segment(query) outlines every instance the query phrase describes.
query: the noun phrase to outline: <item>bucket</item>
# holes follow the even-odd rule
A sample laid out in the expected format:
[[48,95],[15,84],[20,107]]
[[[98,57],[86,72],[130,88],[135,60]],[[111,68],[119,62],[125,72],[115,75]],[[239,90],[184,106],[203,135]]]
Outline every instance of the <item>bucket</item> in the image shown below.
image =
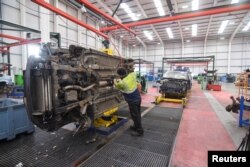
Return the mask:
[[24,80],[23,75],[15,75],[15,85],[19,86],[23,86],[24,84]]

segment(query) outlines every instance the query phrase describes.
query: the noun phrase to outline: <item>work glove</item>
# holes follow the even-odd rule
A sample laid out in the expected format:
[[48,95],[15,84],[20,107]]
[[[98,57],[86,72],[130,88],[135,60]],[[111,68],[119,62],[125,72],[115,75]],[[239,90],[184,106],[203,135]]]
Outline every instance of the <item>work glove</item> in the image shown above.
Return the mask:
[[113,81],[115,85],[119,83],[120,81],[121,83],[121,79],[114,79],[114,81]]

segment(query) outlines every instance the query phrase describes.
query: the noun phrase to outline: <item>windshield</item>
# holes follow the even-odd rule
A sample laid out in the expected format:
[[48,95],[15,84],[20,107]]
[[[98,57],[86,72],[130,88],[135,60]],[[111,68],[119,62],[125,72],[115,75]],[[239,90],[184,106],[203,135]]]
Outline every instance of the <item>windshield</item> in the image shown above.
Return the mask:
[[182,79],[189,79],[187,77],[187,73],[175,71],[168,71],[170,72],[166,72],[163,76],[163,78],[167,78]]

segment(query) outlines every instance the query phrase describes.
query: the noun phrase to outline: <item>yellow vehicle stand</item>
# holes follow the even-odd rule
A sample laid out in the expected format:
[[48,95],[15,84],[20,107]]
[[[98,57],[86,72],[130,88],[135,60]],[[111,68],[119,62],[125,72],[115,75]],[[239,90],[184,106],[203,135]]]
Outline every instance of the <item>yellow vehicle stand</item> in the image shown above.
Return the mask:
[[118,121],[118,119],[117,115],[113,115],[116,111],[117,113],[118,107],[116,107],[111,109],[110,109],[104,112],[103,116],[99,118],[97,118],[94,122],[95,127],[108,127],[114,124]]
[[181,99],[166,98],[161,96],[157,96],[155,99],[155,104],[159,104],[161,102],[169,102],[180,103],[184,106],[182,107],[185,107],[187,103],[187,98],[186,97]]
[[113,49],[108,49],[110,48],[106,49],[108,48],[102,48],[101,51],[108,54],[108,55],[113,56],[114,54],[113,53]]

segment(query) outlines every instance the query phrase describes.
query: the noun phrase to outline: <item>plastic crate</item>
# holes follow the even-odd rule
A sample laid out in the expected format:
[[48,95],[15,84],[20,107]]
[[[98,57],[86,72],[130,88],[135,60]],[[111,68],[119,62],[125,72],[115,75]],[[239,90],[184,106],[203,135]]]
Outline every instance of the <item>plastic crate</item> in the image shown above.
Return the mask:
[[34,132],[34,126],[32,122],[29,119],[27,115],[25,107],[23,103],[24,102],[17,101],[10,99],[6,98],[8,99],[0,100],[0,140],[3,139],[5,139],[10,140],[15,138],[17,134],[19,134],[25,132],[30,133]]

